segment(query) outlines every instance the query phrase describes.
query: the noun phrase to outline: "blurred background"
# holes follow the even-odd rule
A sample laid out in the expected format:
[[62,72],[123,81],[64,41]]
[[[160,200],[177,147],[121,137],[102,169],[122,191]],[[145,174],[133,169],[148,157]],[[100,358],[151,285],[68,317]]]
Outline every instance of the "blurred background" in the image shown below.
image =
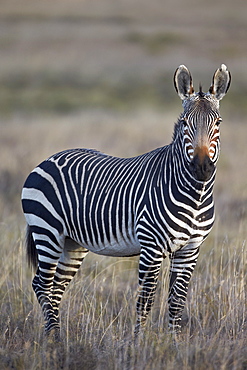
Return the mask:
[[222,235],[235,235],[246,221],[247,191],[247,121],[247,53],[246,46],[247,24],[247,2],[243,0],[209,0],[202,2],[195,0],[89,0],[55,0],[51,1],[17,0],[0,0],[0,223],[13,219],[22,227],[24,223],[20,205],[20,194],[23,183],[29,172],[40,162],[48,156],[59,150],[74,147],[94,148],[113,155],[122,156],[134,156],[170,142],[174,123],[182,110],[181,103],[173,87],[173,73],[180,64],[185,64],[193,75],[195,90],[201,82],[204,92],[208,90],[215,70],[224,62],[232,73],[232,85],[221,105],[223,121],[221,128],[222,142],[222,151],[219,163],[215,194],[217,210],[217,217]]
[[214,228],[203,245],[195,272],[190,285],[187,308],[189,321],[186,340],[175,346],[167,336],[166,328],[168,269],[163,268],[151,317],[141,351],[131,350],[126,339],[134,326],[138,259],[134,257],[126,259],[106,258],[92,254],[79,272],[81,279],[76,278],[67,291],[61,306],[62,326],[66,333],[66,362],[63,369],[133,369],[164,369],[164,362],[167,369],[246,369],[246,295],[247,145],[247,0],[241,0],[41,0],[0,0],[0,251],[0,361],[2,369],[59,369],[59,354],[43,342],[43,316],[31,288],[32,273],[27,264],[24,245],[25,223],[20,201],[23,183],[32,169],[49,156],[61,150],[78,147],[93,148],[112,155],[126,157],[138,155],[171,142],[174,124],[182,110],[181,101],[174,90],[173,73],[180,64],[185,64],[192,73],[196,91],[200,83],[207,92],[214,72],[224,62],[233,75],[231,87],[221,103],[221,151],[215,187],[216,219]]

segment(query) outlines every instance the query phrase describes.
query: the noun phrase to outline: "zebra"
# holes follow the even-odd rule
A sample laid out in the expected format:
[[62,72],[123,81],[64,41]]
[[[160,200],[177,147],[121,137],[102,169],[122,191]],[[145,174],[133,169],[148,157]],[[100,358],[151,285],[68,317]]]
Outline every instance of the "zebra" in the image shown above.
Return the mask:
[[179,333],[181,329],[181,319],[186,300],[189,283],[198,258],[200,245],[208,235],[214,223],[213,187],[215,182],[216,166],[220,149],[220,136],[219,127],[222,120],[219,111],[219,102],[227,92],[230,85],[231,75],[223,63],[215,72],[208,92],[204,93],[200,84],[199,93],[194,91],[191,73],[183,64],[176,69],[174,76],[175,90],[182,101],[183,111],[174,126],[173,138],[170,144],[132,158],[121,158],[112,156],[90,149],[69,149],[51,156],[36,167],[27,177],[22,192],[22,205],[27,224],[27,254],[29,262],[37,270],[32,283],[32,287],[42,308],[45,322],[45,332],[60,340],[60,330],[59,307],[64,291],[76,273],[85,257],[89,251],[105,256],[126,257],[139,255],[139,281],[136,308],[136,324],[134,330],[136,337],[144,327],[149,313],[153,305],[161,264],[164,258],[169,257],[168,326],[172,332]]

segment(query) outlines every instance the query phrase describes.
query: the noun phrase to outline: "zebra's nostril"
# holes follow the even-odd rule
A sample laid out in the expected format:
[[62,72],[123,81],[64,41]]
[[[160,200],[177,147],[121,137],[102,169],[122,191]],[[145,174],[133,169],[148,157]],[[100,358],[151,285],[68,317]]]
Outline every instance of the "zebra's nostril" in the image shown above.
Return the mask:
[[205,171],[205,172],[213,170],[214,166],[214,164],[212,163],[205,162],[207,163],[204,163],[203,167],[203,171]]

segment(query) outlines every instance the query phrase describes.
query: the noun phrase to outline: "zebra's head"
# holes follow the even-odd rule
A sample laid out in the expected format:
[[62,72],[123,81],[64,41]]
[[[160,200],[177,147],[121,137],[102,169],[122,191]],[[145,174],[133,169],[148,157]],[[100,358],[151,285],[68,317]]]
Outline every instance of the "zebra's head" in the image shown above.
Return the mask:
[[180,133],[182,137],[184,158],[189,165],[190,172],[195,179],[203,182],[209,180],[215,171],[215,165],[219,157],[220,141],[220,135],[219,128],[221,120],[219,109],[219,102],[225,95],[230,85],[231,75],[223,63],[220,68],[216,70],[213,76],[212,84],[207,93],[203,93],[200,85],[199,92],[195,93],[192,82],[192,77],[189,71],[184,65],[180,65],[178,69],[175,71],[174,80],[175,89],[182,100],[184,110],[176,126],[175,132]]

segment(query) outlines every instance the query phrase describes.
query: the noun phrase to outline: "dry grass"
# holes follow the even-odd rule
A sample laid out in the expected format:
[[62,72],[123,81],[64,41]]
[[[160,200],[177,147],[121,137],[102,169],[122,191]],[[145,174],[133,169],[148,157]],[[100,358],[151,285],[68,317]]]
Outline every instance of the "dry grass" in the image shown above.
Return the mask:
[[[141,0],[141,10],[139,0],[124,1],[106,0],[82,2],[75,0],[43,1],[11,0],[1,2],[0,30],[1,35],[0,46],[0,210],[1,253],[0,266],[0,359],[1,369],[169,369],[223,369],[232,370],[247,369],[246,284],[247,276],[246,233],[247,211],[247,159],[246,92],[246,3],[241,0],[218,2],[188,0],[185,8],[183,0],[168,2]],[[20,205],[20,195],[23,182],[34,166],[53,153],[66,148],[81,147],[95,148],[107,153],[120,156],[133,156],[170,142],[174,122],[181,110],[172,86],[172,74],[179,64],[184,63],[191,69],[197,87],[199,81],[208,88],[213,71],[223,62],[227,64],[233,75],[233,83],[228,95],[224,99],[221,110],[224,121],[221,126],[222,148],[215,189],[216,215],[215,227],[202,248],[197,267],[191,281],[184,317],[183,333],[175,344],[167,330],[167,286],[168,270],[166,260],[160,275],[157,297],[144,334],[137,346],[131,341],[135,319],[138,258],[116,259],[89,255],[83,266],[65,294],[61,306],[62,328],[62,342],[58,344],[49,343],[43,333],[43,316],[31,288],[32,273],[27,266],[24,242],[24,220]]]

